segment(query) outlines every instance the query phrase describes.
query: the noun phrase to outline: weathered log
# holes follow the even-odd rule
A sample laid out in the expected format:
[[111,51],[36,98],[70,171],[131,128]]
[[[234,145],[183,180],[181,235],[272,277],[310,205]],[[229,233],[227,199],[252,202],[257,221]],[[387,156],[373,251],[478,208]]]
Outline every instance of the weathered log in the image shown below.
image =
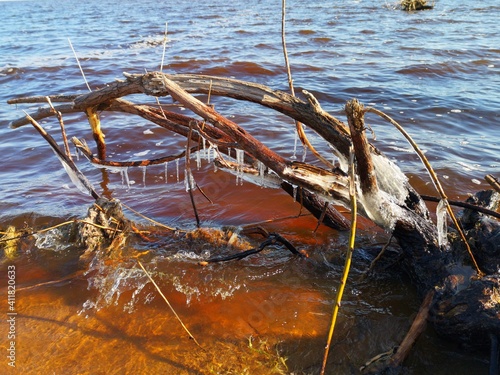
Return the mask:
[[[479,278],[463,259],[463,251],[439,246],[437,226],[432,222],[425,203],[413,188],[399,168],[367,141],[363,120],[365,109],[355,100],[346,105],[349,127],[324,111],[313,96],[304,90],[306,101],[261,85],[224,78],[195,75],[170,75],[158,72],[137,75],[128,75],[125,81],[111,83],[98,90],[78,96],[50,97],[55,102],[71,101],[54,108],[63,113],[84,112],[91,108],[98,110],[119,111],[138,115],[179,134],[198,144],[203,138],[222,149],[230,147],[244,151],[246,165],[231,166],[231,162],[218,158],[221,167],[233,172],[261,175],[258,163],[265,166],[267,172],[260,176],[292,194],[296,186],[300,188],[299,198],[316,217],[321,217],[326,202],[349,206],[349,181],[343,170],[329,170],[312,165],[287,160],[267,147],[238,125],[190,94],[197,93],[209,93],[257,103],[278,111],[308,126],[332,146],[345,172],[350,144],[355,146],[357,173],[360,183],[357,193],[361,212],[396,238],[403,253],[401,265],[411,277],[421,296],[435,294],[430,305],[430,315],[438,332],[444,336],[480,345],[489,334],[500,335],[500,318],[497,312],[500,306],[498,267],[485,268],[491,275]],[[148,105],[139,105],[124,101],[123,96],[138,93],[154,96],[170,96],[204,119],[204,122]],[[498,222],[470,215],[472,222],[479,220],[483,234],[497,244]],[[325,219],[333,227],[346,228],[346,220],[330,204]],[[496,246],[493,252],[482,246],[477,253],[492,253],[479,261],[483,264],[492,264],[491,258],[499,259]],[[52,115],[53,110],[42,109],[32,115],[37,119]],[[482,238],[474,226],[468,230],[471,237]],[[14,128],[27,122],[25,118],[10,123]],[[29,99],[14,99],[8,103],[29,102]],[[45,96],[30,99],[35,102],[47,101]]]

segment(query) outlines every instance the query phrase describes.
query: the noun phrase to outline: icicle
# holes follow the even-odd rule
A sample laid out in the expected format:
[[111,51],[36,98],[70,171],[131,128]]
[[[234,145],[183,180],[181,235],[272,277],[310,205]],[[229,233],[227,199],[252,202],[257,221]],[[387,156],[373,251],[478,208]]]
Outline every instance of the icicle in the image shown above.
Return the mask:
[[176,173],[177,183],[181,182],[180,181],[179,174],[179,159],[176,159]]
[[293,198],[294,202],[296,202],[297,194],[298,186],[296,185],[292,185],[293,191]]
[[196,154],[196,159],[197,169],[198,171],[201,167],[201,151],[198,151]]
[[147,167],[145,166],[141,166],[142,171],[143,183],[143,187],[146,187],[146,171]]
[[216,145],[215,144],[212,148],[212,160],[215,160],[217,158],[217,154],[218,146]]
[[196,183],[192,174],[191,172],[186,169],[185,172],[185,176],[184,181],[186,192],[193,189],[194,186],[195,188]]
[[196,185],[196,183],[194,177],[192,173],[189,174],[190,182],[190,187],[193,189]]
[[165,162],[164,166],[165,168],[164,174],[165,178],[165,183],[168,183],[168,162]]
[[80,149],[79,151],[78,147],[75,146],[75,152],[76,160],[79,161],[80,159]]
[[242,178],[243,174],[242,167],[243,169],[244,157],[244,151],[240,149],[235,149],[236,153],[236,161],[237,165],[236,176],[236,185],[242,185],[243,183]]
[[240,149],[236,149],[236,163],[238,164],[238,168],[240,168],[242,166],[244,159],[244,151]]
[[185,170],[184,183],[186,192],[188,192],[190,189],[190,187],[188,179],[189,174],[187,170]]
[[211,163],[211,153],[212,145],[210,145],[207,150],[207,162],[210,163]]
[[297,159],[296,155],[298,142],[298,133],[296,130],[294,133],[294,145],[293,154],[291,158],[293,160]]
[[442,199],[439,203],[436,210],[437,219],[438,241],[439,246],[447,246],[448,242],[447,233],[447,203]]
[[128,174],[128,167],[124,167],[126,168],[120,169],[120,171],[122,178],[122,184],[127,186],[127,188],[130,188],[130,182]]
[[304,163],[306,159],[307,155],[307,148],[304,144],[303,148],[302,161]]
[[259,175],[262,184],[264,181],[265,175],[265,171],[266,167],[262,162],[258,161],[257,160],[257,164]]

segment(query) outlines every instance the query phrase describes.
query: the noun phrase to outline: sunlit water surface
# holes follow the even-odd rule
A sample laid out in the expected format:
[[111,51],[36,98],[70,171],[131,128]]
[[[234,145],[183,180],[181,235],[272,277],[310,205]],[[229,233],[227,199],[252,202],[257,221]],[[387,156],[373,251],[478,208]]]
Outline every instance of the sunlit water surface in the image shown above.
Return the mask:
[[[24,241],[17,260],[2,260],[2,302],[7,300],[7,266],[16,265],[17,367],[22,374],[204,373],[265,374],[281,371],[298,374],[318,373],[346,246],[346,235],[321,227],[313,234],[316,222],[310,217],[265,223],[267,230],[278,232],[311,255],[308,259],[298,259],[282,248],[274,248],[244,260],[201,267],[197,263],[212,254],[231,251],[190,245],[166,231],[155,234],[152,244],[135,238],[116,256],[82,263],[79,250],[56,231]],[[281,44],[281,10],[279,1],[183,2],[123,1],[119,3],[104,0],[84,2],[27,1],[0,2],[0,149],[2,155],[0,189],[0,230],[10,225],[42,228],[84,215],[92,200],[75,189],[50,149],[31,127],[8,129],[8,122],[39,106],[7,106],[7,99],[20,96],[83,93],[87,90],[69,43],[71,39],[91,89],[122,77],[122,72],[141,73],[158,69],[162,58],[165,23],[169,23],[164,70],[173,73],[196,73],[235,77],[287,91],[288,87]],[[464,199],[467,194],[488,187],[482,178],[488,173],[498,175],[500,58],[499,6],[495,0],[468,3],[440,0],[432,11],[404,13],[385,1],[288,2],[286,38],[296,92],[306,89],[315,95],[326,110],[344,121],[343,104],[354,97],[391,115],[409,131],[431,161],[451,199]],[[337,325],[328,368],[331,373],[355,373],[366,360],[399,344],[419,307],[419,301],[407,279],[394,267],[362,281],[359,277],[389,237],[368,222],[362,220],[354,266]],[[192,210],[184,185],[184,162],[107,174],[79,159],[78,164],[97,190],[164,224],[189,230],[195,226]],[[205,159],[198,169],[193,157],[192,166],[196,180],[215,203],[196,195],[202,226],[240,226],[299,214],[300,205],[282,191],[257,187],[247,183],[237,187],[235,177],[215,170]],[[154,158],[182,151],[185,141],[138,118],[105,113],[101,116],[111,159],[122,160]],[[487,354],[470,352],[440,339],[428,328],[405,363],[407,374],[466,374],[487,372]],[[290,120],[255,105],[213,98],[216,108],[287,158],[294,156],[294,125]],[[420,193],[435,194],[417,157],[397,132],[377,118],[367,118],[376,134],[375,144],[396,161]],[[141,260],[202,348],[191,341],[133,257],[140,252],[146,252]],[[84,114],[64,117],[68,135],[92,139]],[[55,118],[41,123],[60,142],[59,125]],[[329,150],[311,133],[311,139],[325,154]],[[145,220],[127,210],[128,217],[146,226]],[[7,342],[6,324],[1,325],[1,342]],[[8,367],[4,355],[0,367]]]

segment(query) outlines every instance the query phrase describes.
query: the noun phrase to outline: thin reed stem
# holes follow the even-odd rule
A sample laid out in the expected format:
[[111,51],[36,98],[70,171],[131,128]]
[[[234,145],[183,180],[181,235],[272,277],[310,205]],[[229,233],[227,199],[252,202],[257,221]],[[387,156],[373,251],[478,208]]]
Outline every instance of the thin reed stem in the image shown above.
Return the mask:
[[162,72],[163,71],[164,61],[166,51],[167,39],[168,26],[168,22],[166,22],[165,25],[165,30],[163,42],[163,46],[162,57],[160,67],[160,72]]
[[92,92],[83,70],[75,50],[71,42],[70,38],[68,38],[68,41],[70,46],[72,50],[76,60],[81,73],[85,83],[89,91]]
[[203,349],[196,339],[195,338],[184,324],[170,303],[154,280],[144,267],[142,263],[137,258],[137,262],[151,282],[167,304],[170,309],[183,328],[189,336],[195,343],[197,346]]
[[339,310],[341,305],[342,296],[347,282],[353,255],[355,242],[357,221],[357,211],[356,188],[355,179],[356,177],[354,163],[354,150],[352,145],[350,148],[349,182],[350,182],[349,190],[351,205],[351,227],[349,239],[349,244],[342,276],[341,280],[334,304],[331,323],[324,354],[322,366],[320,374],[323,375],[325,374],[327,360]]
[[173,228],[166,225],[153,219],[148,217],[133,209],[122,202],[120,202],[123,207],[129,210],[135,214],[149,221],[154,224],[158,225],[169,230],[174,231],[184,232],[185,231],[177,228]]
[[56,110],[52,103],[52,102],[49,96],[46,96],[47,101],[50,107],[58,119],[60,126],[64,145],[66,154],[68,158],[68,159],[72,160],[71,152],[70,151],[64,124],[61,112]]
[[199,229],[200,225],[200,221],[198,213],[193,194],[193,180],[194,180],[190,166],[190,149],[189,147],[192,134],[192,127],[190,123],[189,128],[189,132],[187,137],[186,154],[186,161],[185,159],[186,167],[186,177],[185,175],[188,190],[191,202],[194,212],[196,220],[197,226]]

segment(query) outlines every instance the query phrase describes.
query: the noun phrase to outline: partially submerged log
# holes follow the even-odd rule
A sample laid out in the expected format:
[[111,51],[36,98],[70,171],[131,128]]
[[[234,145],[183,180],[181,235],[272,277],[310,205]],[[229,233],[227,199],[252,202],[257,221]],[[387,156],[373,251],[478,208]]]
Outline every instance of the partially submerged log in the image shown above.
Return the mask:
[[433,9],[433,5],[428,5],[427,0],[402,0],[401,3],[401,8],[406,11],[426,10]]
[[[50,102],[60,103],[53,108],[43,108],[30,115],[35,121],[53,115],[54,109],[62,113],[84,112],[88,115],[97,143],[97,156],[80,140],[74,138],[74,142],[95,166],[141,166],[173,160],[195,152],[203,141],[219,152],[216,162],[219,168],[260,184],[282,188],[291,195],[298,194],[296,199],[316,217],[332,228],[343,230],[348,228],[348,222],[333,206],[338,205],[350,207],[349,182],[346,172],[350,146],[354,145],[358,182],[357,195],[360,212],[396,238],[402,250],[403,258],[402,265],[411,277],[421,296],[432,296],[432,301],[426,303],[425,314],[430,316],[436,329],[441,335],[474,345],[483,345],[488,335],[500,336],[500,300],[498,268],[498,221],[464,213],[464,224],[471,237],[491,240],[492,246],[476,246],[481,271],[470,266],[468,256],[459,245],[453,247],[439,242],[438,228],[432,221],[425,203],[398,167],[367,141],[364,123],[365,108],[355,100],[348,102],[346,106],[348,125],[325,112],[311,93],[303,91],[307,101],[262,85],[231,79],[199,75],[171,75],[159,72],[126,76],[125,80],[107,84],[103,88],[83,95],[65,96],[50,96]],[[211,106],[202,102],[192,95],[201,93],[221,96],[253,102],[275,110],[303,124],[314,131],[330,145],[340,164],[336,169],[287,160],[255,138],[239,125],[220,114]],[[137,115],[189,139],[187,151],[154,160],[119,162],[106,160],[105,146],[97,116],[98,111],[115,111]],[[175,113],[154,105],[134,104],[121,97],[139,93],[154,97],[169,96],[204,120]],[[47,97],[10,99],[9,104],[22,103],[47,102]],[[400,364],[412,343],[405,343],[405,350],[398,352],[395,363]],[[498,205],[498,195],[490,194],[488,200],[489,209]],[[24,117],[10,123],[12,127],[19,127],[30,122]],[[419,328],[414,331],[420,333],[425,318],[419,318]],[[230,149],[236,150],[236,164],[230,153]]]

